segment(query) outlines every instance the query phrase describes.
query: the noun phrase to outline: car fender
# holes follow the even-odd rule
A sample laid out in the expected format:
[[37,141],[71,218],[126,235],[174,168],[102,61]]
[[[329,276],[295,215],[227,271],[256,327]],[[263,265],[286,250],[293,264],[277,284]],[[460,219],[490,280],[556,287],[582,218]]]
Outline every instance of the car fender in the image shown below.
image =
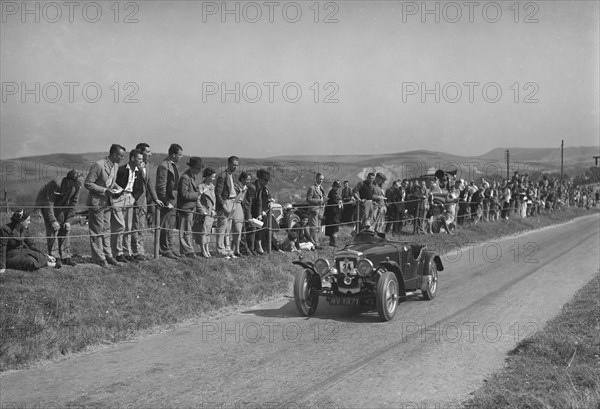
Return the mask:
[[[432,261],[434,262],[436,266],[438,271],[443,271],[444,269],[440,256],[433,252],[429,252],[427,251],[425,252],[425,256],[424,258],[425,262],[422,269],[426,269],[428,264]],[[426,271],[422,271],[422,274],[426,274]]]
[[314,264],[312,262],[294,261],[293,260],[292,264],[301,266],[302,267],[305,269],[308,269],[312,271],[316,274],[316,272],[314,268]]
[[[400,295],[405,294],[404,278],[400,267],[397,263],[391,260],[387,260],[380,263],[377,268],[382,267],[386,268],[386,270],[391,271],[395,274],[397,279],[400,286]],[[379,277],[382,275],[378,273]]]

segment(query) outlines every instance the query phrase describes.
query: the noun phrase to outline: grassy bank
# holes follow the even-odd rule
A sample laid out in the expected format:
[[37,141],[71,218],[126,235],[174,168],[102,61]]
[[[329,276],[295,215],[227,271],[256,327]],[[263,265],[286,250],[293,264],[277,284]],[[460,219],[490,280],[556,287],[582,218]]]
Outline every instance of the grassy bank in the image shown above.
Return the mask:
[[[296,268],[290,263],[299,256],[290,253],[227,261],[222,259],[177,261],[163,258],[142,263],[107,269],[85,262],[75,267],[64,267],[60,270],[44,269],[32,273],[10,270],[0,276],[0,370],[23,368],[36,362],[52,359],[83,350],[90,346],[122,341],[139,336],[140,332],[182,322],[193,317],[240,305],[250,305],[288,293]],[[593,212],[572,208],[535,218],[483,223],[458,229],[454,235],[400,236],[400,239],[430,244],[451,244],[455,246],[494,239],[503,236],[562,222]],[[310,260],[320,257],[331,257],[334,248],[325,247],[321,252],[309,252],[304,256]],[[349,229],[343,229],[340,244],[351,241]],[[82,243],[73,247],[89,252],[89,248]]]
[[564,306],[562,312],[547,324],[543,331],[521,341],[514,350],[510,352],[504,370],[491,378],[464,406],[471,409],[493,408],[600,408],[600,275],[598,274],[589,283],[576,294],[573,300]]

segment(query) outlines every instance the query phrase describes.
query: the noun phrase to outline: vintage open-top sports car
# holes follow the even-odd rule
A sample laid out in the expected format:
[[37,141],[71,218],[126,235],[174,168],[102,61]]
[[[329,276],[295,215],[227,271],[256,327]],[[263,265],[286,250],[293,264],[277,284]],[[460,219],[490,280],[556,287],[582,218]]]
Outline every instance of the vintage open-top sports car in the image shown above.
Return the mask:
[[295,303],[300,314],[306,316],[314,314],[317,308],[320,296],[324,296],[330,305],[359,306],[375,307],[382,321],[389,321],[394,317],[400,297],[421,293],[424,299],[430,300],[435,297],[438,286],[438,272],[444,269],[439,255],[422,245],[405,242],[388,240],[371,231],[363,231],[355,236],[353,242],[337,252],[333,264],[325,259],[319,259],[314,262],[295,261],[292,263],[303,267],[295,274],[294,291]]

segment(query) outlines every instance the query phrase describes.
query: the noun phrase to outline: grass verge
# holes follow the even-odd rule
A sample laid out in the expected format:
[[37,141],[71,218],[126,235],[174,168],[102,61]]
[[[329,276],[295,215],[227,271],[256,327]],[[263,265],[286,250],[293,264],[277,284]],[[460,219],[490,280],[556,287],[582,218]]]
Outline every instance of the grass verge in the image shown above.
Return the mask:
[[[269,256],[238,259],[182,260],[160,259],[108,269],[87,263],[60,269],[42,269],[33,273],[11,270],[0,276],[0,371],[23,368],[41,361],[56,359],[68,354],[82,351],[91,346],[123,341],[134,338],[144,331],[180,323],[192,318],[237,306],[255,304],[288,293],[295,269],[290,262],[298,258],[294,253],[276,254]],[[479,224],[458,229],[455,235],[399,236],[403,240],[432,245],[451,244],[451,249],[470,243],[479,242],[563,222],[573,218],[598,212],[575,208],[571,208],[539,217]],[[324,251],[306,253],[306,259],[333,256],[334,249],[325,246]],[[350,229],[343,229],[339,242],[343,245],[351,240]]]
[[509,354],[506,365],[502,372],[496,374],[480,389],[475,392],[473,398],[463,404],[468,409],[490,408],[526,408],[530,409],[543,408],[600,408],[600,274],[597,274],[589,283],[576,294],[572,301],[565,305],[561,313],[547,324],[543,330],[523,340]]

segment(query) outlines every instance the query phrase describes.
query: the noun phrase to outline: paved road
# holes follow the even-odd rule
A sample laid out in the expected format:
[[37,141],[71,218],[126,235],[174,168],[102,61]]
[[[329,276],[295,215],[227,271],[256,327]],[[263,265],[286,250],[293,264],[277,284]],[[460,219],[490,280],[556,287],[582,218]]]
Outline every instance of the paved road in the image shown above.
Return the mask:
[[51,407],[104,406],[113,408],[130,407],[260,408],[267,407],[311,408],[384,407],[425,408],[450,407],[463,400],[491,374],[502,366],[506,354],[521,339],[543,328],[545,322],[559,312],[562,305],[598,271],[600,260],[600,217],[593,215],[566,224],[455,251],[446,255],[437,298],[430,302],[411,296],[401,303],[395,319],[387,323],[378,322],[377,313],[364,313],[349,307],[329,307],[323,300],[315,316],[309,319],[297,317],[292,296],[219,319],[198,321],[186,327],[45,366],[3,375],[0,380],[2,407]]

